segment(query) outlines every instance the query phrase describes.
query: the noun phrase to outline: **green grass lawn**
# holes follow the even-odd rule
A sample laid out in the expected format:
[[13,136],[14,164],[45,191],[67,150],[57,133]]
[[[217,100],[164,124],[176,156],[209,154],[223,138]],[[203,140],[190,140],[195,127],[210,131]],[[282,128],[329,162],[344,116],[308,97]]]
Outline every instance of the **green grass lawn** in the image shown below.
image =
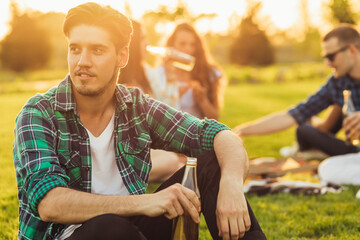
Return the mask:
[[[300,195],[278,194],[260,197],[253,195],[247,196],[252,207],[268,239],[360,239],[360,200],[355,199],[356,187],[351,187],[339,194],[328,194],[320,196],[306,196]],[[221,121],[231,127],[275,111],[282,111],[302,100],[310,93],[316,90],[320,85],[320,81],[312,82],[303,81],[297,82],[250,84],[231,85],[227,88],[225,106],[222,112]],[[12,159],[12,146],[15,117],[28,98],[35,94],[30,91],[19,93],[0,93],[0,162],[1,166],[0,177],[0,239],[17,239],[17,193],[15,175]],[[248,137],[244,139],[250,159],[259,156],[279,157],[279,149],[283,146],[290,145],[294,140],[294,128],[283,132],[266,136]],[[202,219],[200,239],[211,239],[211,238]]]

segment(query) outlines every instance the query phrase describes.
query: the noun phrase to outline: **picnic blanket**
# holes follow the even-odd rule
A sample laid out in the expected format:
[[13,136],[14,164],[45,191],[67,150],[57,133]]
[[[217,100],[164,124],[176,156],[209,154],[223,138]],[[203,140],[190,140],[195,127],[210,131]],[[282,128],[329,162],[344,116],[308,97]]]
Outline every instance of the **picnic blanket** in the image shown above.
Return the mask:
[[329,184],[323,186],[323,185],[315,183],[303,181],[284,181],[276,179],[265,179],[261,180],[252,180],[247,183],[244,187],[244,193],[254,193],[259,196],[276,193],[282,192],[295,194],[314,195],[324,194],[328,192],[337,193],[341,192],[343,188],[339,185]]
[[307,195],[313,195],[324,194],[328,192],[332,192],[337,193],[342,191],[342,187],[339,185],[328,183],[321,183],[317,175],[317,170],[320,162],[316,160],[308,161],[302,159],[290,158],[279,159],[262,157],[250,160],[249,175],[245,182],[244,191],[246,193],[254,193],[260,196],[263,195],[281,192],[296,194],[301,193]]

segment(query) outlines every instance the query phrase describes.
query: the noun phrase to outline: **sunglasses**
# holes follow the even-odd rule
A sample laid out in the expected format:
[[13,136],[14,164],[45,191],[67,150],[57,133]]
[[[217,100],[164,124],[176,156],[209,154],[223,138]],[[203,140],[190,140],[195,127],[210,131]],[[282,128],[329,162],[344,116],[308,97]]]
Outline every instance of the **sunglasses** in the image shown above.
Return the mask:
[[337,54],[348,49],[349,47],[350,46],[345,46],[336,51],[332,53],[327,54],[324,56],[323,56],[324,58],[330,60],[328,61],[333,62]]

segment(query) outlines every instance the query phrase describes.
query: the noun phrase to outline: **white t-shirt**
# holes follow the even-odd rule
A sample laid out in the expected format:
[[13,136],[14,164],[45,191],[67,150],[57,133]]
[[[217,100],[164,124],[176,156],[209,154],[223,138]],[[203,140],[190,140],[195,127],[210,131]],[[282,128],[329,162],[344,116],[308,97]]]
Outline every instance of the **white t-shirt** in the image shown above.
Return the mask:
[[174,108],[179,110],[180,109],[179,100],[179,86],[178,82],[171,83],[171,84],[167,82],[165,69],[164,66],[160,66],[155,68],[146,67],[145,70],[146,77],[147,77],[151,86],[153,93],[153,97],[158,100],[165,103]]
[[[92,135],[90,131],[86,129],[90,139],[91,159],[91,163],[92,167],[91,172],[91,192],[93,193],[105,195],[130,195],[121,177],[115,160],[114,139],[114,114],[108,125],[105,129],[100,136],[96,137]],[[75,224],[67,227],[59,239],[62,240],[68,238],[77,228],[81,226],[81,224]]]

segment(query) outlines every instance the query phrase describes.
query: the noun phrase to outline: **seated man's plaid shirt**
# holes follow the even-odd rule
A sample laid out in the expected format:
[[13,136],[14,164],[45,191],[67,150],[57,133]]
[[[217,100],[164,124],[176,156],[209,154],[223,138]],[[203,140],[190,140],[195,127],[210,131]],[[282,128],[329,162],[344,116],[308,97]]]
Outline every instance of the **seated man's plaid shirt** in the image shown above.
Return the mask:
[[312,117],[315,116],[332,104],[336,104],[342,107],[344,103],[343,94],[343,90],[350,90],[352,93],[352,98],[356,111],[360,111],[360,83],[353,80],[348,76],[344,76],[337,78],[331,76],[328,80],[316,93],[312,95],[304,102],[299,104],[288,111],[288,112],[296,121],[300,125],[304,123]]
[[[13,155],[16,172],[18,191],[19,205],[19,239],[54,239],[62,233],[66,226],[61,224],[44,222],[40,219],[37,209],[39,203],[50,190],[56,187],[65,187],[87,192],[91,192],[91,160],[89,138],[77,112],[75,100],[72,93],[71,80],[68,75],[59,85],[42,95],[38,94],[27,102],[17,117]],[[119,172],[130,194],[144,194],[146,189],[149,173],[151,169],[150,148],[168,150],[182,153],[189,156],[196,156],[206,151],[213,150],[213,143],[215,135],[220,131],[229,128],[213,120],[201,120],[176,110],[144,95],[136,88],[126,88],[122,85],[118,85],[115,92],[116,102],[114,138],[115,157]]]

